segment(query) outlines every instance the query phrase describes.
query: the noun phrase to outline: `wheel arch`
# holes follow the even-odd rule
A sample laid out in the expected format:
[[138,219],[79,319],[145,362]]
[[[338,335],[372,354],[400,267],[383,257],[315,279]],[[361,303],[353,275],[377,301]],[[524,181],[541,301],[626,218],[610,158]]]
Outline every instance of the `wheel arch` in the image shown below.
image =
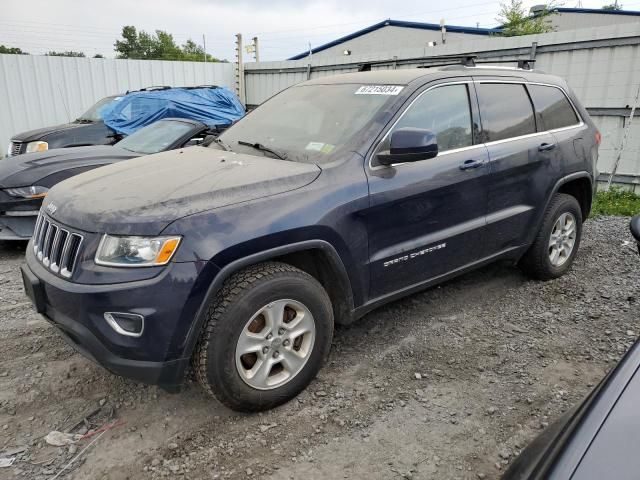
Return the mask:
[[591,210],[593,198],[593,186],[590,175],[580,175],[565,177],[564,181],[555,189],[554,193],[564,193],[573,196],[578,202],[581,209],[583,223],[588,217]]
[[289,264],[308,273],[318,280],[326,290],[332,302],[336,323],[345,324],[351,323],[354,319],[354,300],[352,288],[346,269],[338,253],[331,244],[323,240],[309,240],[274,248],[243,257],[231,262],[218,271],[208,288],[198,309],[193,322],[189,330],[185,344],[184,357],[190,357],[193,352],[206,317],[208,306],[220,288],[229,277],[238,271],[249,266],[266,261],[278,261]]
[[542,224],[544,217],[544,212],[546,212],[552,200],[556,194],[561,193],[572,195],[579,203],[583,217],[583,223],[586,219],[591,209],[593,197],[593,177],[588,171],[578,171],[565,176],[557,180],[550,192],[544,204],[532,227],[531,231],[524,248],[515,259],[516,262],[520,260],[527,250],[532,244]]

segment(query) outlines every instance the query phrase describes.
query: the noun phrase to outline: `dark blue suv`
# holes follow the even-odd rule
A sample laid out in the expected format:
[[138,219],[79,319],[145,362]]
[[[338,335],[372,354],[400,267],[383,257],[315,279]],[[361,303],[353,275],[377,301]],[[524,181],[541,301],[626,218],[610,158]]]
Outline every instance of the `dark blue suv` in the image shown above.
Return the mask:
[[231,408],[244,411],[270,408],[294,397],[314,378],[330,348],[335,324],[348,324],[378,306],[501,258],[518,263],[524,271],[540,281],[559,277],[569,269],[578,249],[583,224],[591,207],[600,134],[563,79],[523,69],[451,66],[431,69],[407,69],[346,74],[304,82],[278,94],[226,131],[209,147],[195,147],[147,156],[85,173],[56,185],[45,199],[23,269],[24,285],[37,310],[57,326],[78,350],[115,373],[175,390],[191,367],[202,386]]

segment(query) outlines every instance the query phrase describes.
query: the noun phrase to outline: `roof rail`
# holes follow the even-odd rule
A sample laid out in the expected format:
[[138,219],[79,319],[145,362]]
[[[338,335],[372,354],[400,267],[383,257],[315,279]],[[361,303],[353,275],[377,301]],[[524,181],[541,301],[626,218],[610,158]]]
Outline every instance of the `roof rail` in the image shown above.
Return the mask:
[[220,86],[212,84],[202,84],[204,85],[191,86],[187,87],[183,87],[181,88],[188,89],[196,89],[207,88],[216,89],[221,88]]
[[357,64],[359,72],[370,71],[373,65],[380,65],[395,64],[405,62],[429,61],[439,62],[428,65],[420,66],[416,68],[427,68],[439,66],[459,65],[474,66],[474,60],[478,56],[467,54],[461,55],[445,55],[429,57],[416,57],[405,59],[394,59],[370,61]]
[[163,85],[159,85],[161,86],[151,86],[139,89],[138,91],[147,91],[164,90],[173,88],[174,87]]
[[418,66],[417,68],[428,68],[440,66],[450,66],[461,65],[464,67],[475,67],[481,64],[512,63],[516,63],[518,69],[528,70],[532,70],[536,59],[518,59],[496,60],[485,59],[483,60],[478,60],[476,55],[465,55],[455,56],[450,56],[431,57],[433,58],[450,60],[454,60],[458,59],[459,61],[455,63],[450,62],[448,63],[438,63],[427,65]]
[[479,64],[484,64],[507,63],[516,63],[518,69],[529,70],[533,70],[533,65],[536,60],[534,59],[522,59],[500,60],[492,60],[486,59],[488,60],[477,61],[474,63]]
[[127,90],[125,94],[127,94],[137,92],[153,91],[160,90],[165,90],[173,88],[174,87],[168,86],[148,86],[150,87],[146,87],[136,90]]
[[467,67],[471,67],[475,66],[477,55],[471,55],[467,54],[465,55],[445,55],[433,57],[424,57],[424,60],[442,61],[444,63],[435,63],[427,65],[421,65],[416,68],[427,68],[443,66],[458,65],[462,65]]

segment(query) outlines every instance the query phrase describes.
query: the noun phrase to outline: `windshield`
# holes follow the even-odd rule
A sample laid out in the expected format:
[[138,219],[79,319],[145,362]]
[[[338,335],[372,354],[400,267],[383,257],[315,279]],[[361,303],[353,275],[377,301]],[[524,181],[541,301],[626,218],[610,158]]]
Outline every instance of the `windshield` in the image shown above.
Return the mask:
[[[335,85],[309,85],[289,88],[266,102],[230,128],[219,137],[232,150],[257,155],[278,157],[265,149],[270,149],[290,160],[303,162],[322,163],[331,160],[331,154],[347,144],[356,136],[385,104],[394,100],[403,87],[397,86],[382,87],[387,92],[381,94],[379,90],[371,90],[371,86],[364,86],[356,84],[339,84]],[[219,143],[213,143],[210,147],[221,148]]]
[[164,151],[182,137],[186,135],[193,129],[193,125],[178,121],[174,121],[162,120],[142,128],[117,143],[118,147],[138,153],[149,154]]
[[117,96],[110,96],[102,99],[95,104],[87,111],[77,119],[77,121],[84,122],[96,122],[102,120],[100,112],[102,108],[110,103],[115,100],[121,98]]

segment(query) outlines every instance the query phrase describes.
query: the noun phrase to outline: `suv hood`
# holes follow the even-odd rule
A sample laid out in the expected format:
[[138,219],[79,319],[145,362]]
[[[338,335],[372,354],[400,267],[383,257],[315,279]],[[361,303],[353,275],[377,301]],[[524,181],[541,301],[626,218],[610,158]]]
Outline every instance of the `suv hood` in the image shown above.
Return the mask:
[[53,218],[69,226],[90,232],[117,234],[157,235],[171,222],[188,215],[281,193],[300,188],[314,181],[322,171],[317,165],[292,162],[201,147],[193,147],[146,156],[79,175],[59,184],[50,191],[43,206],[54,212]]
[[[80,169],[95,168],[122,160],[140,156],[140,154],[112,146],[86,146],[84,147],[77,147],[54,149],[42,152],[19,155],[0,160],[0,188],[8,188],[38,185],[49,187],[56,183],[55,179],[68,178],[63,175],[55,175],[69,170],[69,176],[75,174],[73,170]],[[49,179],[52,174],[56,176]]]
[[83,129],[90,125],[94,125],[94,123],[67,123],[69,124],[64,124],[26,131],[15,135],[11,138],[11,141],[26,142],[42,140],[46,141],[46,137],[49,135],[75,129]]

